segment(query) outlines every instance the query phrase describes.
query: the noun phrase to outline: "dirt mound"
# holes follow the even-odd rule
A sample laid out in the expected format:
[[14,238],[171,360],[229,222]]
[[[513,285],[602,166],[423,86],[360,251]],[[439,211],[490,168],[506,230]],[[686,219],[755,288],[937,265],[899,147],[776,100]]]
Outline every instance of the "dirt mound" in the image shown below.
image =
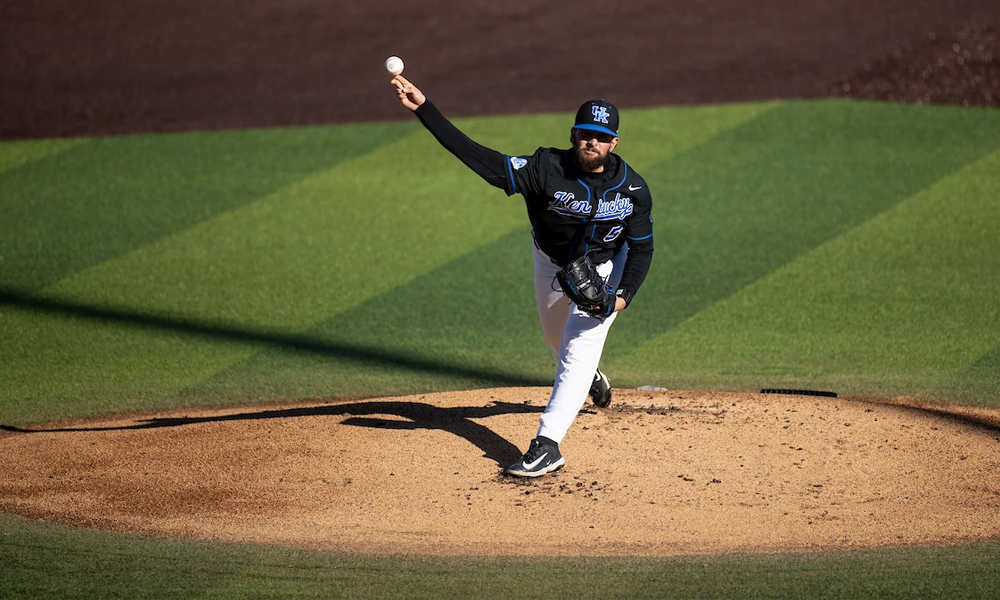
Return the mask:
[[607,410],[585,409],[561,447],[568,465],[557,473],[526,482],[501,475],[501,467],[515,460],[533,433],[548,396],[548,388],[509,388],[369,400],[318,402],[241,409],[185,411],[8,430],[0,438],[0,511],[69,524],[116,531],[369,552],[411,552],[440,554],[655,555],[741,551],[807,550],[1000,540],[1000,411],[901,405],[803,396],[616,390],[615,406]]

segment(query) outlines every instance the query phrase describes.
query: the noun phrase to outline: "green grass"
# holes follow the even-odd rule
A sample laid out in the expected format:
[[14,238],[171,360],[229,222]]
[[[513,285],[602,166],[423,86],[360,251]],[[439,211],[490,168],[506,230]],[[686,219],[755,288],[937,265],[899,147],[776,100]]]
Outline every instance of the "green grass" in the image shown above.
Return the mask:
[[316,598],[623,598],[888,598],[1000,598],[1000,544],[827,553],[700,556],[666,558],[566,558],[353,556],[277,547],[221,544],[100,533],[0,516],[0,598]]
[[85,141],[84,139],[52,139],[50,140],[30,140],[18,142],[9,142],[0,144],[0,173],[21,167],[30,163],[59,153]]
[[[485,185],[413,123],[384,124],[87,140],[55,149],[25,146],[21,165],[0,173],[6,218],[0,226],[0,282],[23,306],[0,308],[0,353],[0,416],[9,423],[174,406],[322,396],[351,397],[549,381],[553,363],[540,339],[530,293],[529,233],[521,202]],[[751,390],[763,387],[821,387],[867,396],[919,395],[970,402],[1000,403],[996,354],[1000,338],[992,295],[1000,268],[989,209],[997,184],[992,167],[1000,125],[997,111],[826,101],[633,111],[620,149],[654,190],[657,250],[652,270],[635,303],[616,325],[603,360],[618,384]],[[563,144],[565,115],[463,120],[470,135],[509,153],[531,153],[534,144]],[[887,252],[921,261],[934,254],[939,260],[902,269],[897,262],[875,260]],[[915,344],[925,330],[950,339],[950,344]],[[20,146],[0,145],[10,165]],[[972,210],[976,219],[954,218]]]
[[415,130],[411,125],[372,125],[263,130],[89,139],[85,140],[0,143],[0,209],[5,217],[0,221],[0,272],[4,287],[34,291],[169,236],[224,215],[311,176],[368,153]]
[[608,367],[643,377],[634,367],[648,357],[686,375],[673,384],[751,389],[772,380],[790,388],[819,387],[853,395],[905,393],[926,398],[956,399],[981,404],[1000,405],[1000,370],[987,368],[1000,343],[1000,313],[998,309],[1000,232],[1000,152],[996,152],[943,179],[856,228],[799,257],[685,321],[664,335],[643,345]]
[[[47,420],[169,407],[321,397],[350,397],[549,382],[554,366],[539,333],[531,293],[530,239],[522,202],[481,183],[414,122],[115,138],[0,143],[0,425],[27,425]],[[616,385],[751,390],[762,387],[829,388],[848,395],[908,396],[1000,406],[1000,210],[1000,111],[829,100],[625,111],[620,152],[647,180],[655,196],[656,249],[653,268],[634,304],[616,323],[602,362]],[[89,532],[0,516],[0,597],[534,597],[837,598],[998,597],[997,544],[817,554],[747,555],[661,559],[504,559],[353,556],[254,546],[235,546]],[[569,114],[461,120],[461,126],[474,138],[509,154],[531,153],[537,145],[565,145]]]

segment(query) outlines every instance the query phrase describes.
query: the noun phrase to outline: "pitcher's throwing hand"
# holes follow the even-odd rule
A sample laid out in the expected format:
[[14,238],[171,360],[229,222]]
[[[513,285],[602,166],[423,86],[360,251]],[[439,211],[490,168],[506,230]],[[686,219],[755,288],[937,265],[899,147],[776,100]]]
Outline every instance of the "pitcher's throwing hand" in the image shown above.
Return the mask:
[[424,103],[426,99],[423,93],[405,78],[401,75],[396,75],[392,80],[393,85],[397,87],[397,94],[402,104],[411,111],[415,111]]

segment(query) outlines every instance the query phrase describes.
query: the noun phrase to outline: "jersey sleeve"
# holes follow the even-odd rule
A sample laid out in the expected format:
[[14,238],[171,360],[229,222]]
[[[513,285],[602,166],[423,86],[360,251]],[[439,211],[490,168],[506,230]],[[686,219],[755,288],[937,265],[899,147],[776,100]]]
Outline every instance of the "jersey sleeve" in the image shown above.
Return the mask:
[[521,194],[527,196],[538,194],[544,187],[545,149],[540,147],[532,155],[518,156],[505,156],[507,173],[506,174],[507,182],[505,190],[508,195]]
[[626,229],[625,233],[628,244],[628,252],[619,287],[618,294],[629,304],[643,282],[651,266],[653,250],[653,235],[652,200],[645,182],[642,182],[643,195],[636,198],[636,209],[626,222]]
[[474,141],[452,124],[430,101],[426,100],[415,112],[416,116],[438,141],[444,147],[489,184],[505,190],[509,188],[507,157]]

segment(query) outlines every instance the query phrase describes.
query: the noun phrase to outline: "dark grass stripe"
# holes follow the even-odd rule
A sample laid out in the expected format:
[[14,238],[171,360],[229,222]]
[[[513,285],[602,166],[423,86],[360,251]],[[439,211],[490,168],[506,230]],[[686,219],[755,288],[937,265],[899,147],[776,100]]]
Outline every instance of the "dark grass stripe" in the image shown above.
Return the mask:
[[362,155],[414,131],[414,123],[242,131],[93,139],[65,151],[0,174],[0,281],[6,286],[24,290],[36,290],[77,272],[251,202],[316,173]]
[[973,368],[988,370],[992,371],[998,375],[1000,375],[1000,346],[998,346],[985,353],[973,364]]
[[964,393],[962,397],[978,405],[1000,406],[1000,346],[997,346],[984,354],[969,367],[960,379],[943,383],[942,387],[948,390],[957,390]]

